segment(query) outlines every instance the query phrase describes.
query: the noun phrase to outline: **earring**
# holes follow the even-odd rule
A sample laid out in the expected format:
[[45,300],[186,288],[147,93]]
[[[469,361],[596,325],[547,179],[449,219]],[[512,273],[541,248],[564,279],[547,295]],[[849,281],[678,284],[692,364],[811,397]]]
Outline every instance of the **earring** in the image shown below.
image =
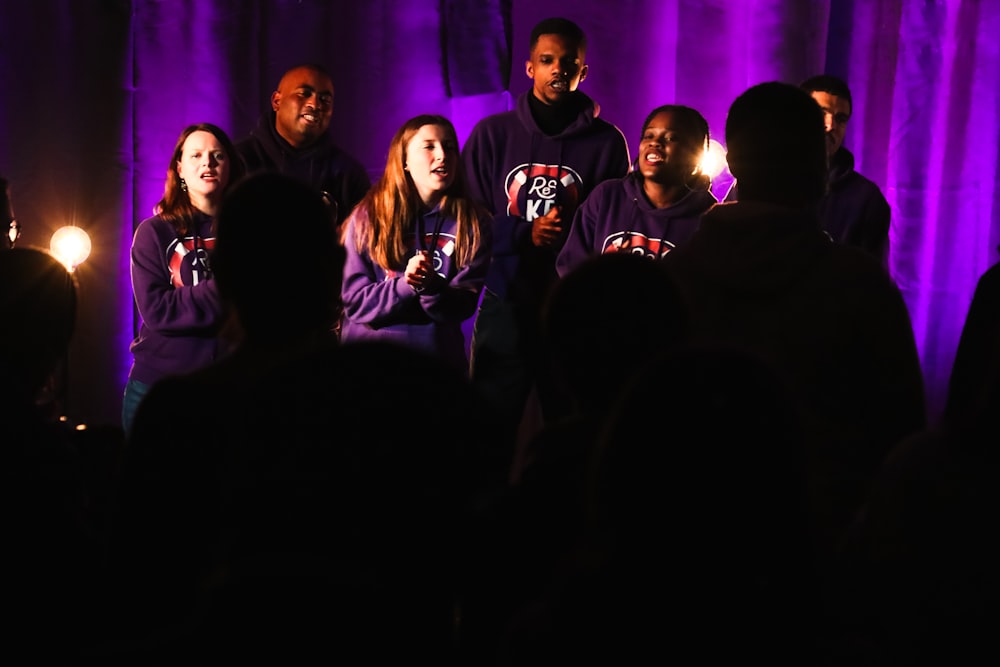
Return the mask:
[[186,183],[184,179],[182,177],[180,180],[180,188],[183,192],[187,192],[188,188]]

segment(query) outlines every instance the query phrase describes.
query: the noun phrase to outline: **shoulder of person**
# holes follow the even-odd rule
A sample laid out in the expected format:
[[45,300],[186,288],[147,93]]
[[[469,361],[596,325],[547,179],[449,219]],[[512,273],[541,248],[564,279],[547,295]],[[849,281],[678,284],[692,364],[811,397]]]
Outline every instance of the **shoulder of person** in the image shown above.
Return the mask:
[[136,234],[149,235],[154,235],[158,236],[165,233],[169,233],[172,236],[177,234],[173,226],[159,215],[153,215],[142,220],[136,227]]
[[897,289],[895,284],[886,272],[880,261],[868,251],[860,247],[838,243],[832,243],[829,250],[829,255],[836,271],[842,276],[844,284],[865,285],[875,287],[881,284]]
[[604,198],[619,198],[625,196],[638,196],[642,186],[634,178],[630,173],[624,177],[607,179],[596,184],[588,196],[584,201],[588,201],[592,199],[597,200]]
[[509,125],[518,121],[518,112],[515,108],[510,110],[493,113],[486,116],[477,121],[470,132],[469,137],[471,137],[485,134],[489,134],[497,128]]

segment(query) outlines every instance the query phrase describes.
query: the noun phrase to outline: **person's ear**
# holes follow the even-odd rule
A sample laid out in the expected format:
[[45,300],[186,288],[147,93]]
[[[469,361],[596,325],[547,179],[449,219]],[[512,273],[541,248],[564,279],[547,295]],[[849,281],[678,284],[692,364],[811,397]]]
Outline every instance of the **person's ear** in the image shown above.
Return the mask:
[[589,66],[585,64],[580,68],[580,77],[579,81],[582,83],[586,78],[589,70]]
[[531,60],[527,60],[525,64],[525,71],[528,78],[532,79],[534,78],[533,69],[533,65]]
[[271,96],[271,100],[272,110],[277,111],[280,103],[281,95],[279,91],[274,91]]

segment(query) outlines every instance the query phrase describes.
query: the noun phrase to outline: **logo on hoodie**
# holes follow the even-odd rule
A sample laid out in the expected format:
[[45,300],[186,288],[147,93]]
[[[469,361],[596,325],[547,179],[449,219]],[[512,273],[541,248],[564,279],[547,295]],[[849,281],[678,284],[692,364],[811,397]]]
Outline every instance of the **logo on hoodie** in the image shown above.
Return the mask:
[[[211,273],[208,261],[208,252],[214,248],[215,238],[199,239],[196,245],[194,237],[187,237],[182,240],[175,240],[167,249],[171,283],[176,289],[186,284],[197,285],[200,281],[209,278]],[[190,280],[185,284],[185,275],[190,275]],[[185,257],[190,254],[191,258],[185,261]]]
[[555,205],[562,205],[564,220],[574,212],[580,200],[581,184],[580,176],[574,171],[565,166],[536,164],[521,164],[509,172],[505,180],[505,185],[508,201],[507,214],[523,217],[529,222],[545,214]]
[[612,234],[605,239],[602,249],[602,253],[621,252],[628,252],[655,259],[662,258],[676,246],[668,241],[661,239],[654,239],[635,231],[626,231]]

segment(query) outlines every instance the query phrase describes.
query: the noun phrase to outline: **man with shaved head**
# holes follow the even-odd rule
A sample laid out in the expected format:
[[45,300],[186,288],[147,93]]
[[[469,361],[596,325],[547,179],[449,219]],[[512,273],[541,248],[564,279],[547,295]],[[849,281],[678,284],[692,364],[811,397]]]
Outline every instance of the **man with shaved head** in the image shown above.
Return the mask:
[[359,161],[334,143],[329,131],[333,107],[334,88],[330,74],[323,66],[316,64],[303,64],[292,67],[284,73],[270,99],[271,109],[260,117],[258,126],[236,146],[246,163],[248,173],[263,171],[278,171],[298,178],[318,189],[333,209],[338,224],[348,215],[355,204],[364,196],[371,184],[367,171]]

